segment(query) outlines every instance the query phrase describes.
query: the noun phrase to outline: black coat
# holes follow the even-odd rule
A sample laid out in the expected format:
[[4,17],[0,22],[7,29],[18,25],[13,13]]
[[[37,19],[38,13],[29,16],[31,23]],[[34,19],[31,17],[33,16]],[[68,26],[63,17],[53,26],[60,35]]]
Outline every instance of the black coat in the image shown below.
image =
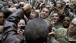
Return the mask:
[[14,13],[12,14],[5,20],[3,28],[2,38],[2,42],[5,43],[22,43],[23,39],[23,38],[17,35],[17,23],[19,22],[20,18],[22,18],[24,16],[24,12],[23,9],[19,9]]

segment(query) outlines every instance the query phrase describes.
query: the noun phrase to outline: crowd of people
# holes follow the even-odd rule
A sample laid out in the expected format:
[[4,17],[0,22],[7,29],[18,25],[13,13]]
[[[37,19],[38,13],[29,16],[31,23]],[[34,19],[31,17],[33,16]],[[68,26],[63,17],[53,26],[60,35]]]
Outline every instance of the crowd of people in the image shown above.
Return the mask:
[[76,4],[74,3],[66,2],[62,1],[58,3],[57,1],[57,3],[53,0],[51,2],[51,4],[47,4],[47,3],[40,1],[42,2],[34,1],[31,5],[27,2],[24,2],[14,3],[11,1],[4,2],[1,6],[0,4],[1,7],[0,8],[0,43],[76,43]]

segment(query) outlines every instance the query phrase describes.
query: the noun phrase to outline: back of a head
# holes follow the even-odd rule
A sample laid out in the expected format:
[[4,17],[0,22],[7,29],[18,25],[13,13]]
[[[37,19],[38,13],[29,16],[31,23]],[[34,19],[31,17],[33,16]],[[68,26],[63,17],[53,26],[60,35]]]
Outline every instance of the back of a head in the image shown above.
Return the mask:
[[26,42],[29,43],[43,43],[46,39],[48,35],[48,31],[49,32],[47,23],[41,18],[36,18],[34,19],[27,24],[25,30],[25,34]]

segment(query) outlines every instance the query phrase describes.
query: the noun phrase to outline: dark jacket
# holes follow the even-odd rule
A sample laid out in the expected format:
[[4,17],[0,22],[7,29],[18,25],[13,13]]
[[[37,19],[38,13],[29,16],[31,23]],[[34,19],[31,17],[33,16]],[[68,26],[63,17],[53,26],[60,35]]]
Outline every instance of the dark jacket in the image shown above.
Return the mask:
[[2,42],[5,43],[22,43],[23,39],[23,38],[17,35],[17,23],[19,22],[20,18],[22,18],[24,16],[24,12],[23,9],[19,9],[11,15],[5,20],[3,28],[2,38]]

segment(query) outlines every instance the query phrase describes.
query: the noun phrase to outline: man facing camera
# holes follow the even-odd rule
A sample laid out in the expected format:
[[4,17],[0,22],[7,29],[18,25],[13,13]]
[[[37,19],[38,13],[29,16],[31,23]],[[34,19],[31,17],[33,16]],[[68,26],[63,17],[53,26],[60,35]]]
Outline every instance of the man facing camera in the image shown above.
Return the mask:
[[72,43],[76,43],[76,18],[74,18],[71,22],[69,26],[68,33],[68,40]]

